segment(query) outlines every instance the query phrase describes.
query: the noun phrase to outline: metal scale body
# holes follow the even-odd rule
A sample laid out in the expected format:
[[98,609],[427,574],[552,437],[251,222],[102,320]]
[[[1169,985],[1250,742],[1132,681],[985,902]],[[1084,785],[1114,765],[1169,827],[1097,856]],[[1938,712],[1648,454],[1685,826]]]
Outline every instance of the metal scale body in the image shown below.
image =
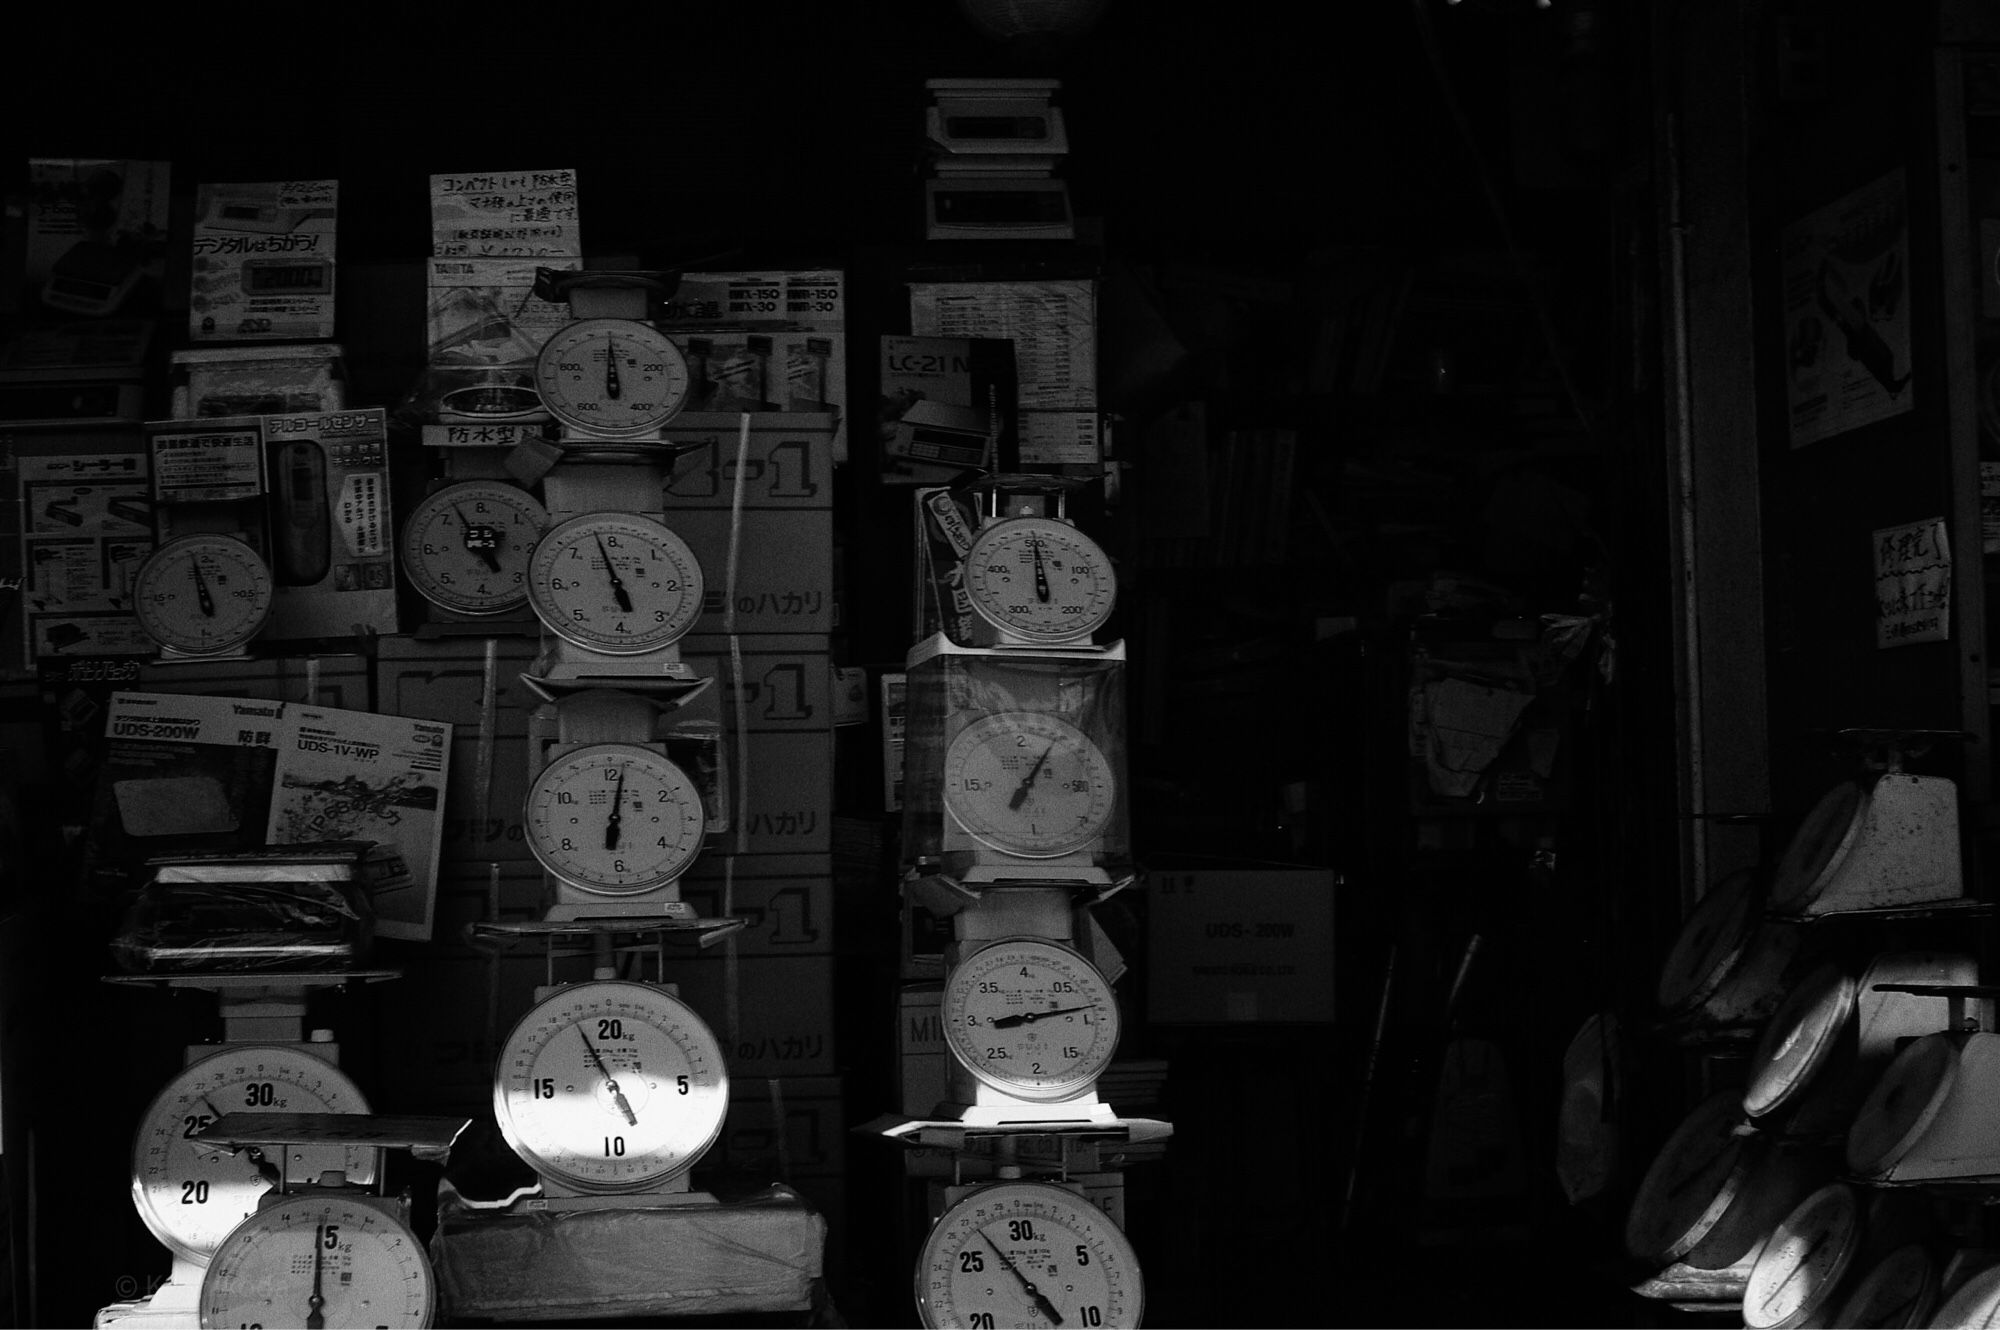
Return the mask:
[[[223,1116],[284,1107],[364,1115],[370,1110],[362,1091],[339,1069],[338,1048],[329,1031],[305,1029],[308,995],[316,989],[396,978],[398,970],[363,970],[308,974],[213,973],[164,976],[108,975],[108,981],[125,986],[212,991],[218,999],[224,1034],[221,1043],[188,1045],[183,1069],[156,1095],[133,1144],[134,1204],[173,1259],[168,1277],[147,1297],[100,1308],[95,1326],[197,1327],[203,1278],[220,1241],[267,1196],[274,1174],[316,1175],[331,1168],[364,1185],[379,1175],[344,1146],[300,1142],[275,1154],[217,1149],[200,1138]],[[227,1209],[211,1222],[208,1206]]]

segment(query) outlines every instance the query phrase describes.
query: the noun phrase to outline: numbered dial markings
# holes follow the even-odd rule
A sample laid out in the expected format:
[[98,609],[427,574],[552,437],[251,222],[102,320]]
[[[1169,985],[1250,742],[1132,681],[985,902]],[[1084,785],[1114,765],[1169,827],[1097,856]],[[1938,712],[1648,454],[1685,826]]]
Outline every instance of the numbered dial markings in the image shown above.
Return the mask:
[[216,534],[194,534],[163,543],[140,567],[133,586],[133,608],[141,627],[159,646],[186,654],[209,655],[233,651],[249,641],[263,627],[272,607],[274,588],[269,567],[251,546],[237,538]]
[[683,354],[665,334],[647,324],[627,319],[604,318],[575,321],[554,333],[538,355],[534,382],[543,404],[558,421],[585,434],[614,440],[653,433],[676,415],[689,397],[689,370]]
[[975,611],[1003,633],[1027,642],[1050,644],[1086,640],[1109,618],[1115,601],[1116,583],[1112,564],[1102,549],[1073,525],[1056,519],[1030,516],[1006,519],[985,527],[975,539],[964,561],[964,587]]
[[701,568],[688,544],[664,524],[632,513],[592,513],[573,518],[550,529],[536,546],[529,567],[529,604],[550,631],[586,649],[613,655],[641,654],[670,645],[691,628],[701,611],[704,584]]
[[[156,1238],[178,1255],[204,1261],[279,1179],[279,1158],[256,1150],[235,1150],[199,1139],[199,1132],[224,1114],[247,1112],[318,1113],[366,1113],[370,1109],[358,1087],[336,1066],[310,1053],[282,1045],[246,1045],[224,1049],[184,1068],[157,1094],[142,1118],[133,1142],[132,1187],[138,1213]],[[290,1178],[315,1180],[327,1170],[345,1170],[350,1181],[371,1182],[375,1163],[372,1150],[331,1145],[290,1145],[284,1164]]]
[[1142,1322],[1144,1283],[1135,1251],[1121,1230],[1100,1210],[1069,1189],[1040,1182],[1006,1182],[980,1188],[946,1209],[927,1236],[917,1264],[916,1296],[921,1323],[928,1327],[1098,1327],[1136,1327]]
[[700,794],[689,776],[662,753],[639,744],[608,743],[583,746],[558,756],[536,777],[525,800],[524,821],[530,848],[546,870],[576,887],[607,895],[628,895],[650,890],[678,878],[700,850],[706,823]]
[[420,1240],[390,1212],[361,1198],[322,1193],[287,1197],[244,1221],[218,1249],[202,1280],[199,1322],[202,1327],[280,1326],[293,1325],[420,1327],[432,1325],[436,1294],[434,1276]]
[[524,1016],[506,1040],[498,1063],[493,1100],[497,1122],[512,1149],[538,1171],[580,1191],[613,1193],[651,1190],[687,1172],[717,1138],[727,1109],[728,1083],[721,1046],[694,1011],[658,987],[624,981],[595,981],[561,986]]
[[1114,995],[1099,971],[1074,950],[1041,939],[1017,938],[991,943],[955,966],[946,983],[942,1010],[945,1038],[954,1056],[980,1080],[1026,1099],[1062,1099],[1084,1091],[1113,1059],[1121,1026]]
[[528,492],[499,481],[465,481],[444,487],[421,501],[404,525],[402,551],[405,570],[417,592],[441,608],[468,615],[495,615],[518,608],[527,602],[528,565],[535,547],[550,523],[545,509]]
[[947,807],[970,835],[1008,854],[1031,858],[1050,858],[1080,850],[1101,835],[1110,821],[1116,799],[1116,779],[1104,752],[1077,727],[1051,714],[1012,711],[983,717],[960,732],[948,746],[944,767],[943,797]]

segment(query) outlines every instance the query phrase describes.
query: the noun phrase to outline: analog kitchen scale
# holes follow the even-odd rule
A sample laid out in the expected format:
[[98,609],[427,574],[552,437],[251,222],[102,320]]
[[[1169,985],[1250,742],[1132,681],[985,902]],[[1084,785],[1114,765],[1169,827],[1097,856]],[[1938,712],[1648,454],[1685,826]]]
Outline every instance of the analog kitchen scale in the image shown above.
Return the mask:
[[[454,1141],[470,1123],[468,1119],[298,1112],[232,1112],[200,1128],[193,1138],[222,1150],[259,1152],[286,1161],[255,1211],[235,1225],[218,1245],[201,1279],[198,1324],[205,1330],[247,1326],[366,1327],[425,1327],[435,1323],[438,1289],[423,1242],[410,1227],[409,1197],[386,1194],[387,1152],[406,1151],[418,1160],[444,1164]],[[295,1156],[329,1149],[364,1155],[373,1184],[336,1170],[295,1175],[288,1165]]]
[[1802,961],[1803,929],[1795,922],[1768,918],[1765,909],[1766,892],[1760,877],[1748,870],[1730,874],[1710,887],[1684,921],[1658,976],[1654,995],[1662,1023],[1672,1031],[1702,1038],[1730,1035],[1752,1038],[1780,1004]]
[[237,1151],[202,1136],[219,1118],[236,1113],[366,1114],[370,1108],[361,1089],[340,1068],[331,1030],[306,1030],[308,996],[316,990],[396,978],[398,970],[305,973],[216,972],[203,974],[105,976],[108,983],[174,990],[198,989],[216,994],[224,1037],[221,1043],[189,1045],[183,1067],[160,1088],[139,1118],[132,1144],[132,1197],[141,1219],[172,1256],[168,1278],[146,1298],[105,1306],[95,1317],[96,1326],[193,1326],[204,1272],[224,1238],[253,1212],[282,1175],[309,1176],[336,1169],[358,1184],[375,1178],[373,1157],[362,1151],[301,1141],[270,1151],[267,1142]]
[[275,585],[269,565],[251,545],[236,536],[217,533],[192,533],[166,541],[143,562],[136,574],[131,594],[134,613],[142,630],[159,646],[161,664],[248,658],[248,645],[265,626],[274,603]]
[[526,609],[529,597],[529,561],[549,523],[548,512],[530,491],[500,478],[468,478],[441,485],[425,496],[404,522],[401,545],[402,566],[411,584],[433,609],[453,619],[490,626],[494,619]]
[[968,532],[953,520],[957,507],[948,491],[932,495],[932,519],[960,557],[959,585],[968,606],[993,639],[972,644],[1004,647],[1094,649],[1094,636],[1109,621],[1117,599],[1116,568],[1106,551],[1069,518],[1068,497],[1082,483],[1069,478],[1000,474],[984,477],[969,487],[981,520]]
[[1844,1182],[1830,1182],[1799,1201],[1773,1229],[1754,1265],[1743,1298],[1743,1324],[1753,1330],[1788,1330],[1793,1327],[1825,1323],[1818,1318],[1838,1304],[1864,1241],[1863,1207],[1854,1187]]
[[1776,915],[1806,918],[1922,907],[1973,906],[1963,893],[1957,784],[1945,777],[1913,774],[1902,770],[1906,752],[1934,740],[1961,736],[1938,732],[1851,730],[1842,733],[1871,747],[1864,774],[1829,789],[1798,826],[1773,875],[1768,904]]
[[1947,1000],[1949,1013],[1942,1028],[1907,1043],[1886,1067],[1858,1111],[1845,1139],[1846,1163],[1856,1176],[1876,1184],[1921,1183],[1989,1184],[2000,1177],[2000,1117],[1992,1110],[2000,1095],[2000,1035],[1994,1032],[1994,1000],[2000,988],[1982,985],[1912,984],[1895,986],[1899,992]]

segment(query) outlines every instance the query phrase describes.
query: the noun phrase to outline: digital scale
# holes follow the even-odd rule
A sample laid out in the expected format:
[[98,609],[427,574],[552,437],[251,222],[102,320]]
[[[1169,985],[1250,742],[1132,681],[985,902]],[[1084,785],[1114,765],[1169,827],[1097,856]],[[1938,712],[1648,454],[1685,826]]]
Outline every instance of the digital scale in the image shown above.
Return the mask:
[[1052,173],[1069,148],[1062,111],[1050,103],[1061,83],[1051,79],[943,79],[926,82],[934,101],[925,114],[933,175],[925,180],[926,239],[1074,239],[1075,229],[1066,184]]

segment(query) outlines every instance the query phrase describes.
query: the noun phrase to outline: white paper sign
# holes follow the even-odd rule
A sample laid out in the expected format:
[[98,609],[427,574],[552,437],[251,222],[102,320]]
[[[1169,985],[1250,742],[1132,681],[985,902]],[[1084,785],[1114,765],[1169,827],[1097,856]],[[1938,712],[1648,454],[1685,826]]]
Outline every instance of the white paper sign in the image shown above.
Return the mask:
[[1878,530],[1873,533],[1878,648],[1949,639],[1952,566],[1944,519],[1940,517],[1902,526]]

